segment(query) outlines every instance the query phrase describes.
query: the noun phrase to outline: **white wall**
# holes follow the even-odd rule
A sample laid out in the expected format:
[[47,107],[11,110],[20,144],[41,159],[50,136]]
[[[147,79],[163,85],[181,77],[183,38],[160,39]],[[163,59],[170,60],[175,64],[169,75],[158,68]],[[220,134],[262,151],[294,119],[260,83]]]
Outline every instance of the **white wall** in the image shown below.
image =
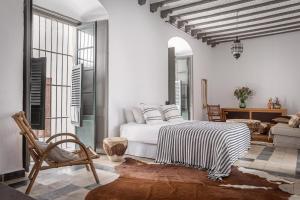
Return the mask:
[[255,95],[248,103],[248,107],[266,107],[267,102],[269,97],[279,97],[284,107],[287,107],[289,113],[294,113],[300,110],[300,91],[299,87],[300,65],[300,32],[291,33],[254,39],[242,41],[244,45],[244,52],[238,60],[234,59],[230,51],[230,43],[218,45],[213,49],[213,62],[209,72],[208,88],[209,103],[218,104],[228,107],[234,107],[238,106],[238,102],[233,96],[233,90],[237,87],[246,85],[255,91]]
[[211,48],[164,22],[159,16],[158,12],[153,14],[149,10],[149,4],[143,6],[139,6],[136,0],[120,0],[116,1],[108,0],[100,0],[109,15],[109,135],[118,135],[120,124],[124,122],[124,118],[123,109],[129,106],[134,106],[141,102],[152,104],[164,104],[168,97],[168,40],[175,36],[181,37],[187,41],[193,50],[194,56],[194,111],[195,119],[202,119],[200,82],[202,78],[207,78],[207,68],[210,63],[210,58]]
[[1,28],[0,35],[0,62],[1,60],[0,69],[0,143],[0,174],[6,173],[22,169],[22,141],[17,128],[10,116],[15,112],[22,110],[23,78],[23,0],[10,0],[8,1],[0,1],[0,24]]

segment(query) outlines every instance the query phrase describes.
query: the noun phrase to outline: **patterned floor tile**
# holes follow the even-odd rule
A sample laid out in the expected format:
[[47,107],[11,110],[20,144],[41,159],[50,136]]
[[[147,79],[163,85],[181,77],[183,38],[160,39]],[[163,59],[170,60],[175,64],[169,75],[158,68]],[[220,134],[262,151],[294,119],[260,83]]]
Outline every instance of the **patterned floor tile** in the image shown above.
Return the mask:
[[[110,162],[106,156],[100,156],[100,158],[95,160],[95,167],[101,184],[96,184],[92,173],[86,170],[85,166],[68,167],[48,170],[41,172],[38,177],[37,180],[32,189],[31,196],[38,199],[43,200],[53,199],[58,200],[65,200],[69,199],[76,200],[83,200],[87,193],[91,190],[99,186],[107,184],[117,179],[119,175],[115,173],[114,167],[121,164],[123,162]],[[270,145],[265,145],[261,144],[252,144],[247,154],[241,159],[235,163],[236,166],[263,171],[271,175],[287,178],[295,183],[292,188],[286,188],[286,190],[292,191],[296,194],[300,195],[300,151],[283,148],[275,148]],[[24,192],[26,189],[25,182],[16,185],[14,186],[20,191]],[[128,156],[148,163],[152,163],[155,161],[151,159],[132,157],[134,156]]]

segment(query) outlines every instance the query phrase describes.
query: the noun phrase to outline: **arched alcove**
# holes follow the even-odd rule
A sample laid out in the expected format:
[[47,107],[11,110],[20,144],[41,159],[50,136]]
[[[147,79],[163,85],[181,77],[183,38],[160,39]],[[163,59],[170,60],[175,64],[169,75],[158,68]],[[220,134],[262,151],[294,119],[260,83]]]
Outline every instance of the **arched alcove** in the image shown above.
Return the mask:
[[193,53],[192,49],[188,43],[183,39],[179,37],[172,37],[168,42],[168,59],[169,81],[168,85],[169,95],[169,100],[170,104],[176,104],[181,113],[182,117],[185,119],[193,119],[193,98],[192,71],[193,61],[192,57]]
[[168,46],[169,48],[174,47],[175,49],[175,55],[178,56],[189,56],[193,55],[192,49],[186,40],[183,39],[179,37],[172,37],[168,42]]

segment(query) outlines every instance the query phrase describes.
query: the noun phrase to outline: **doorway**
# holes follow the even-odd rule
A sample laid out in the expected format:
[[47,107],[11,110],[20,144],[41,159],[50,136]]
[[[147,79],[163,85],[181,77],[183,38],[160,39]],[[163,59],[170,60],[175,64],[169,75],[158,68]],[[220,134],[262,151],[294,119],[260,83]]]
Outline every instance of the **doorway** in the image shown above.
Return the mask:
[[169,50],[168,57],[169,62],[168,66],[169,74],[169,103],[176,104],[183,118],[184,119],[189,120],[193,119],[193,86],[192,82],[193,72],[193,55],[192,50],[188,43],[183,39],[178,37],[174,37],[169,40],[168,45]]
[[[89,0],[89,6],[95,8],[99,8],[99,12],[93,16],[93,19],[88,20],[89,12],[89,7],[82,7],[87,10],[76,10],[79,18],[74,18],[65,14],[62,10],[75,9],[71,6],[72,1],[68,0],[25,0],[25,12],[24,19],[25,23],[24,60],[24,109],[33,129],[39,140],[44,142],[50,137],[62,133],[73,133],[87,146],[89,146],[95,150],[100,149],[102,145],[98,141],[107,136],[108,82],[108,17],[104,18],[106,12],[98,0]],[[24,143],[23,150],[23,166],[28,171],[30,158],[27,151],[25,140],[23,138]],[[76,144],[70,143],[63,143],[59,147],[71,151],[77,148]],[[69,139],[67,135],[55,138],[55,142],[59,140]],[[86,4],[86,0],[78,0],[75,5]],[[74,104],[76,107],[77,120],[74,121]],[[81,66],[79,71],[77,66]],[[100,52],[98,56],[96,52]]]

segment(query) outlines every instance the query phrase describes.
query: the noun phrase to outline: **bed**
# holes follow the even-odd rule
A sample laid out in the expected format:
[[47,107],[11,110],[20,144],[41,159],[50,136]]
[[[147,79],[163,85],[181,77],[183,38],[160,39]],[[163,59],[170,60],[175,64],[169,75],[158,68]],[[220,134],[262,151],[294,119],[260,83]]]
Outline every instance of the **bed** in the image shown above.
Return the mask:
[[126,153],[126,154],[141,157],[149,158],[154,159],[156,158],[157,150],[157,144],[158,136],[160,128],[164,126],[180,124],[188,122],[190,122],[186,120],[184,120],[180,122],[174,122],[172,123],[164,121],[163,123],[159,124],[150,125],[146,124],[141,124],[135,123],[133,122],[121,125],[120,132],[121,137],[124,137],[128,139],[128,147]]
[[209,173],[209,177],[213,179],[220,179],[229,175],[230,173],[232,164],[246,153],[250,145],[250,130],[245,124],[235,123],[196,121],[182,121],[175,123],[170,123],[166,122],[153,125],[130,123],[121,126],[121,136],[127,138],[129,142],[127,154],[155,159],[155,162],[165,164],[180,164],[203,169],[207,169]]

